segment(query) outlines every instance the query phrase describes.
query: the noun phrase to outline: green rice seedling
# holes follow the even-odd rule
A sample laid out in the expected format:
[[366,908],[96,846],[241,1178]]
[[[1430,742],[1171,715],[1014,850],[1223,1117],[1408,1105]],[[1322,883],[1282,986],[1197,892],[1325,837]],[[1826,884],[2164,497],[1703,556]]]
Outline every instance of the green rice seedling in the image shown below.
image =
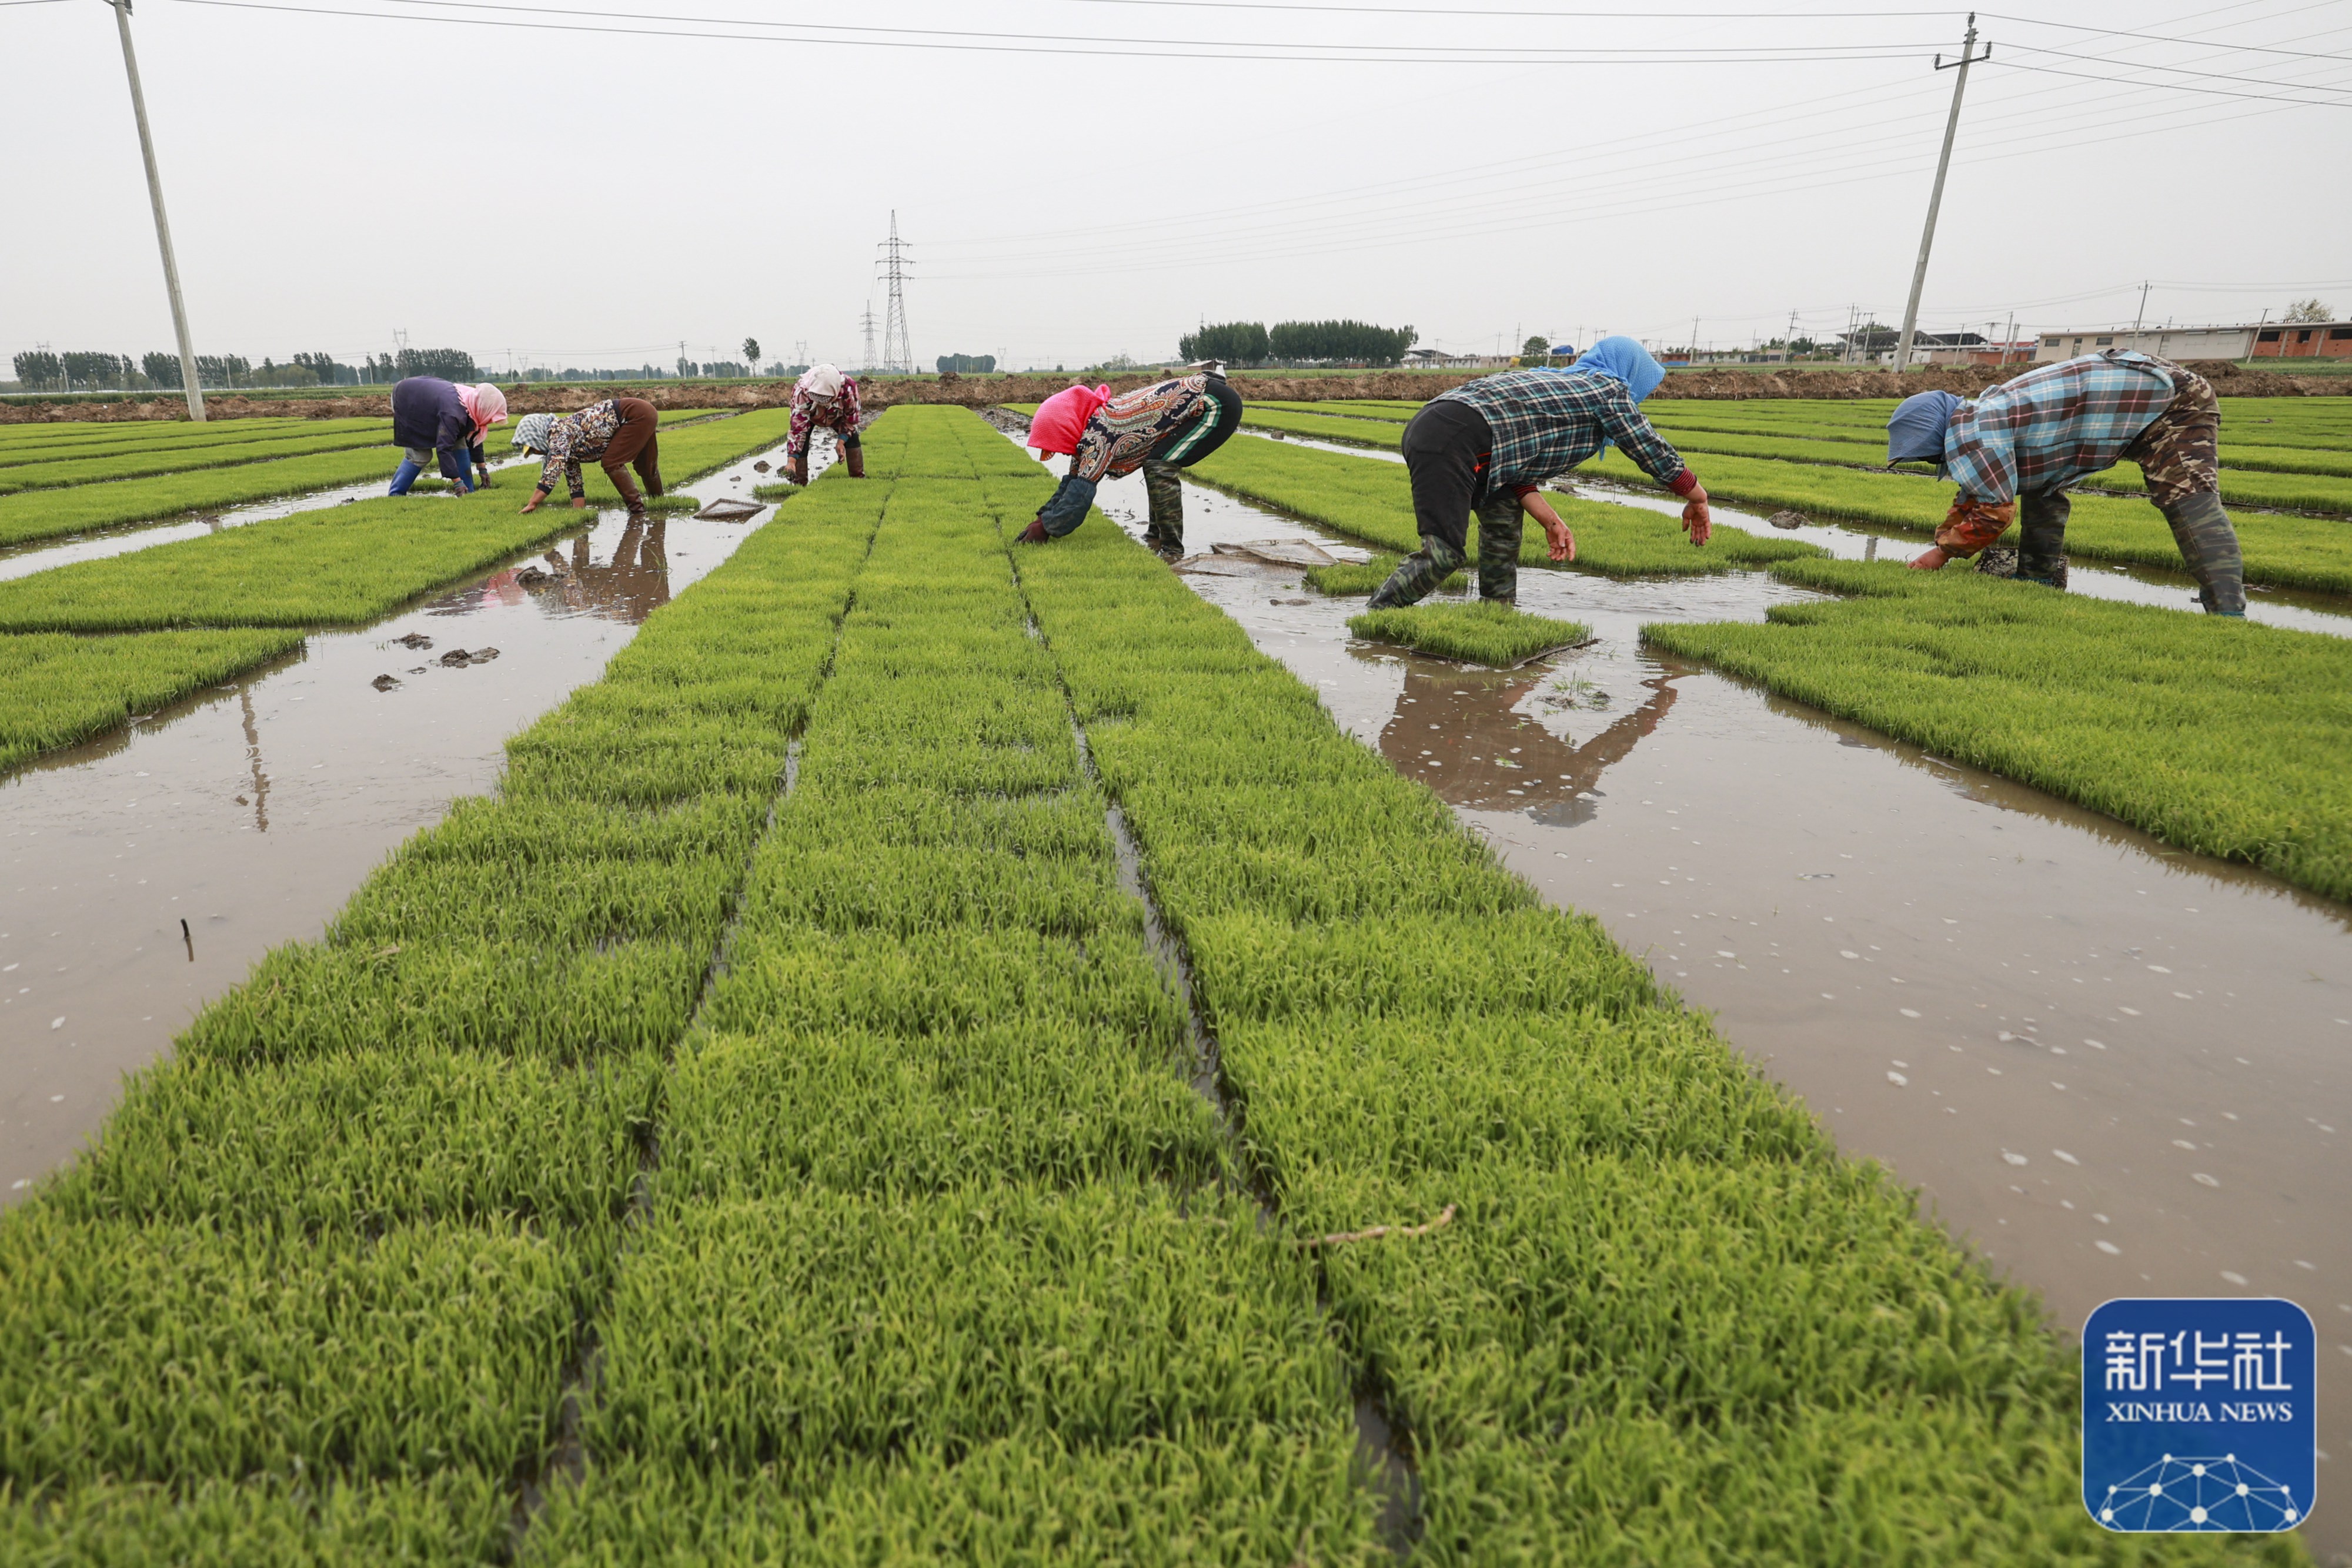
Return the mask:
[[1400,445],[1403,426],[1397,423],[1359,418],[1343,418],[1318,413],[1302,413],[1268,409],[1262,405],[1248,404],[1242,416],[1244,426],[1307,436],[1346,444],[1396,450]]
[[622,1270],[603,1333],[604,1396],[588,1424],[592,1447],[679,1465],[811,1465],[915,1447],[946,1451],[1012,1437],[1068,1451],[1110,1448],[1149,1437],[1272,1429],[1302,1437],[1347,1426],[1345,1378],[1317,1316],[1313,1271],[1296,1251],[1260,1232],[1249,1202],[1202,1193],[1181,1198],[1150,1184],[1100,1184],[1060,1193],[992,1183],[908,1200],[811,1189],[754,1202],[665,1203]]
[[[1949,484],[1923,476],[1867,473],[1821,465],[1711,456],[1701,477],[1712,495],[1722,499],[1876,523],[1913,532],[1931,535],[1948,511],[1954,490]],[[2352,592],[2352,533],[2335,522],[2241,511],[2232,514],[2249,583]],[[2097,495],[2074,497],[2066,546],[2073,557],[2179,570],[2180,555],[2160,514],[2145,500]],[[1650,483],[1630,461],[1612,452],[1577,471],[1630,486],[1645,486]]]
[[[1257,440],[1234,440],[1190,471],[1193,476],[1223,490],[1266,504],[1396,552],[1419,549],[1408,476],[1402,466]],[[1616,576],[1705,574],[1822,553],[1812,545],[1757,535],[1718,523],[1707,546],[1694,549],[1674,519],[1630,507],[1554,494],[1545,497],[1576,536],[1577,561],[1564,568]],[[1551,560],[1540,529],[1523,522],[1519,559],[1522,566],[1563,568]]]
[[2246,472],[2322,475],[2352,478],[2352,451],[2327,451],[2288,445],[2232,442],[2222,443],[2219,448],[2219,459],[2224,469]]
[[755,486],[751,494],[756,500],[770,502],[781,501],[799,493],[803,487],[789,481],[777,481]]
[[572,1563],[610,1552],[617,1541],[654,1561],[749,1563],[780,1552],[783,1561],[837,1568],[884,1562],[932,1563],[1087,1562],[1171,1567],[1206,1561],[1375,1565],[1390,1556],[1371,1531],[1372,1497],[1360,1483],[1352,1433],[1246,1431],[1142,1438],[1116,1448],[1075,1449],[1024,1439],[905,1448],[887,1459],[845,1458],[814,1472],[770,1465],[751,1472],[717,1471],[625,1458],[597,1462],[578,1485],[557,1488],[523,1545],[525,1564]]
[[210,422],[202,425],[184,421],[75,423],[62,423],[0,426],[0,466],[73,456],[94,456],[153,448],[195,448],[281,439],[306,434],[344,434],[387,430],[387,422],[380,417],[318,421],[279,418]]
[[[2224,502],[2234,507],[2251,507],[2332,515],[2352,514],[2352,478],[2311,472],[2250,472],[2225,465],[2219,473],[2219,491]],[[2081,482],[2082,490],[2145,494],[2145,479],[2137,464],[2126,463]]]
[[256,1073],[200,1055],[159,1063],[137,1075],[97,1147],[65,1171],[46,1196],[60,1213],[77,1219],[245,1224],[320,1233],[363,1234],[418,1222],[523,1222],[538,1228],[604,1228],[618,1221],[638,1166],[637,1134],[650,1121],[661,1075],[657,1057],[619,1057],[587,1069],[435,1049],[395,1054],[359,1042],[355,1048]]
[[919,1195],[1015,1179],[1057,1188],[1157,1178],[1184,1189],[1217,1180],[1225,1171],[1224,1145],[1209,1110],[1177,1069],[1171,1039],[1141,1043],[1066,1022],[1012,1022],[949,1034],[909,1035],[872,1030],[702,1037],[682,1058],[665,1098],[659,1190],[665,1202],[790,1197],[808,1189]]
[[0,770],[9,769],[37,754],[114,727],[132,714],[149,713],[194,691],[219,683],[302,647],[302,634],[290,631],[158,632],[131,636],[89,638],[53,633],[0,636]]
[[200,1480],[182,1485],[103,1480],[27,1494],[19,1489],[0,1500],[0,1559],[16,1563],[100,1563],[146,1568],[251,1568],[255,1564],[306,1564],[315,1563],[478,1563],[496,1561],[511,1540],[513,1511],[510,1483],[503,1469],[481,1470],[450,1468],[420,1479],[347,1480],[305,1476],[299,1479]]
[[1648,643],[1760,681],[1780,693],[2122,819],[2184,848],[2253,864],[2335,898],[2352,894],[2352,646],[2336,638],[2019,588],[1969,573],[1916,574],[1894,565],[1819,561],[1778,568],[1787,580],[1854,597],[1771,608],[1765,625],[1648,625]]
[[65,457],[44,462],[26,462],[0,468],[0,484],[16,490],[37,489],[228,467],[243,464],[323,453],[341,452],[383,444],[381,427],[365,431],[299,434],[280,438],[187,447],[146,447],[129,452]]
[[1508,605],[1484,601],[1476,603],[1432,603],[1359,613],[1348,621],[1352,634],[1372,641],[1396,643],[1437,657],[1507,667],[1591,640],[1590,626],[1520,612]]
[[0,1240],[0,1473],[19,1490],[105,1479],[173,1483],[344,1474],[384,1478],[419,1476],[452,1464],[498,1473],[552,1441],[564,1355],[587,1298],[591,1260],[509,1226],[398,1226],[370,1240],[157,1222],[73,1219],[37,1205],[10,1213]]
[[[1403,558],[1394,551],[1380,551],[1365,562],[1341,562],[1329,566],[1307,568],[1302,575],[1307,583],[1320,592],[1335,597],[1368,594],[1377,590],[1393,572]],[[1467,586],[1467,574],[1458,570],[1448,575],[1439,585],[1441,591],[1460,591]]]

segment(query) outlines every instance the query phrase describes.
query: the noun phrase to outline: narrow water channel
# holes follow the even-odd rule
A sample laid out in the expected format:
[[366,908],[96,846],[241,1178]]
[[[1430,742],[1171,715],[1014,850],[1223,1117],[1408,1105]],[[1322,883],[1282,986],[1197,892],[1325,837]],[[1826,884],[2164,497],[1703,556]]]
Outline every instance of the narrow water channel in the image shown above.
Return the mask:
[[[1281,567],[1184,579],[1316,690],[1341,725],[1436,793],[1548,898],[1591,912],[1765,1071],[1803,1097],[1849,1155],[1878,1160],[1997,1270],[2042,1293],[2054,1325],[2071,1336],[2095,1305],[2118,1294],[2281,1294],[2303,1303],[2322,1332],[2322,1448],[2352,1454],[2352,911],[2241,867],[2178,851],[2102,816],[1640,646],[1643,622],[1759,618],[1769,604],[1811,597],[1759,574],[1624,581],[1568,572],[1522,571],[1522,606],[1593,626],[1595,644],[1519,672],[1484,671],[1352,640],[1344,624],[1361,599],[1325,599]],[[1312,538],[1344,558],[1365,554],[1326,532],[1188,484],[1187,549],[1268,538]],[[2318,1510],[2308,1532],[2319,1555],[2352,1551],[2352,1509]],[[1103,510],[1139,535],[1146,514],[1139,478],[1103,486]]]
[[[274,945],[319,935],[364,877],[410,833],[440,819],[454,798],[493,789],[503,767],[503,742],[599,674],[648,614],[720,564],[772,511],[734,525],[670,514],[631,528],[619,512],[586,514],[578,530],[361,629],[313,632],[302,652],[74,747],[50,754],[0,779],[0,1203],[67,1159],[115,1104],[122,1075],[160,1056],[204,1001],[234,984]],[[694,486],[707,498],[746,492],[763,478],[749,457]],[[440,662],[457,649],[496,657],[455,666]]]

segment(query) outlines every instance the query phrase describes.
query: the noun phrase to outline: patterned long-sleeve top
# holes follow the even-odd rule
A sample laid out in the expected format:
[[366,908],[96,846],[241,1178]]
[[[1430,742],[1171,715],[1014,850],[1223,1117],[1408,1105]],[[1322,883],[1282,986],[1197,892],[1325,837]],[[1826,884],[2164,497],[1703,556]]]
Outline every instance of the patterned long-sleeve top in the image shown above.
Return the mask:
[[2005,504],[2020,494],[2049,492],[2116,464],[2128,444],[2157,419],[2171,402],[2175,386],[2166,362],[2137,351],[2111,350],[2037,368],[1993,389],[1955,413],[1948,432],[1944,462],[1963,499],[1990,505]]
[[1490,486],[1535,487],[1591,458],[1612,441],[1658,482],[1685,495],[1696,485],[1676,451],[1650,426],[1624,382],[1593,371],[1522,370],[1486,376],[1439,396],[1475,407],[1489,425],[1493,439],[1488,471]]
[[555,422],[549,429],[547,446],[538,488],[542,493],[552,494],[559,473],[567,485],[571,497],[577,499],[585,497],[581,461],[598,457],[607,449],[623,421],[617,400],[605,400]]
[[1072,473],[1080,479],[1097,484],[1106,477],[1122,477],[1139,469],[1147,456],[1156,455],[1178,464],[1212,434],[1218,423],[1219,402],[1209,393],[1206,373],[1158,382],[1112,398],[1095,412],[1078,439]]
[[814,429],[824,427],[845,438],[857,434],[861,418],[861,400],[856,379],[847,377],[839,392],[828,397],[817,397],[795,387],[786,451],[787,458],[799,456],[807,450]]

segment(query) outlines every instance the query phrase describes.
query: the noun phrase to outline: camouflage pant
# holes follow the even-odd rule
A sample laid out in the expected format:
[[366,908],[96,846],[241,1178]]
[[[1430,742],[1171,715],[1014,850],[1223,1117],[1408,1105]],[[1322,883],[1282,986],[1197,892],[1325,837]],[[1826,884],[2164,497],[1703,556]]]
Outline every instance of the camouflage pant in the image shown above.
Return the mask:
[[1143,542],[1164,559],[1174,561],[1183,556],[1183,527],[1181,490],[1179,466],[1157,458],[1145,458],[1142,467],[1148,503],[1148,521]]
[[[1518,558],[1526,520],[1515,493],[1488,496],[1478,504],[1478,582],[1482,600],[1516,603]],[[1467,563],[1466,553],[1441,537],[1423,535],[1420,550],[1405,558],[1372,597],[1368,609],[1402,607],[1418,601]]]
[[2178,365],[2167,366],[2174,384],[2174,396],[2167,409],[2123,450],[2125,457],[2140,465],[2150,497],[2162,509],[2200,492],[2218,492],[2218,400],[2208,380]]
[[1516,603],[1518,562],[1525,525],[1524,513],[1515,492],[1506,489],[1484,498],[1476,508],[1479,540],[1479,591],[1482,600]]

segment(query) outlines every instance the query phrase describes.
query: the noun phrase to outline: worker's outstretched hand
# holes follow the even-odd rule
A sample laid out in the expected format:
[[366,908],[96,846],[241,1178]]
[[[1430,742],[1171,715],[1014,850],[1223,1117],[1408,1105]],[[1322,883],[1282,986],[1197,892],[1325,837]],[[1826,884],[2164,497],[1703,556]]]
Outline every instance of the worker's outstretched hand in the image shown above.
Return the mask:
[[1545,526],[1549,555],[1551,560],[1559,562],[1573,562],[1576,558],[1576,549],[1572,532],[1563,522]]
[[536,490],[520,511],[526,514],[536,511],[540,506],[547,497],[544,492]]
[[485,467],[478,470],[475,485],[476,489],[486,489],[491,485],[489,471]]
[[586,497],[583,496],[573,497],[571,503],[573,509],[583,509],[587,505]]
[[1941,547],[1931,547],[1908,563],[1912,570],[1933,571],[1940,569],[1951,559]]
[[1712,523],[1708,497],[1703,488],[1696,488],[1689,495],[1681,515],[1683,527],[1688,534],[1694,546],[1704,546],[1711,537]]

